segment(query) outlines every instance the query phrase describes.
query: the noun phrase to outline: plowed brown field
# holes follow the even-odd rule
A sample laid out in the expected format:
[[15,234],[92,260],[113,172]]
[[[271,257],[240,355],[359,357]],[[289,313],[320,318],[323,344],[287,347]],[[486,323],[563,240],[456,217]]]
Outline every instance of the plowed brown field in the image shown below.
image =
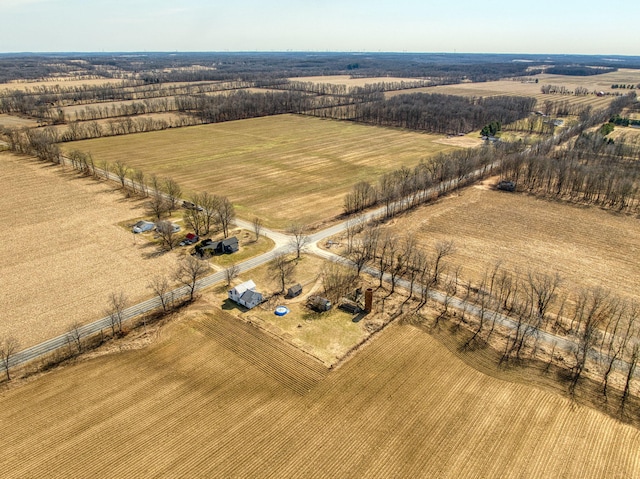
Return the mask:
[[602,287],[616,294],[640,300],[640,222],[634,217],[622,215],[592,207],[584,207],[527,196],[496,191],[488,188],[498,180],[493,178],[480,185],[464,189],[458,196],[449,196],[401,217],[385,227],[400,235],[411,235],[422,245],[429,248],[439,241],[453,240],[456,250],[449,263],[462,266],[461,277],[476,282],[481,280],[484,272],[492,268],[500,261],[504,269],[525,275],[528,271],[548,273],[558,272],[563,280],[561,287],[574,293],[585,287]]
[[426,477],[433,478],[520,477],[638,477],[640,473],[640,432],[590,409],[573,405],[570,401],[534,387],[497,380],[468,367],[427,334],[411,326],[392,326],[350,361],[331,373],[297,350],[220,312],[209,314],[192,312],[192,318],[171,327],[173,332],[146,349],[107,356],[71,366],[4,393],[0,399],[0,446],[3,452],[2,476],[6,478],[43,477],[351,477]]
[[186,192],[203,191],[226,196],[234,203],[238,216],[249,219],[259,216],[267,227],[284,228],[293,221],[309,224],[339,215],[342,211],[344,195],[360,180],[375,182],[382,173],[403,165],[411,167],[437,153],[453,150],[455,146],[438,143],[442,136],[293,115],[278,115],[266,117],[67,143],[63,147],[66,151],[77,149],[90,152],[97,161],[107,160],[111,164],[119,160],[146,173],[174,178]]
[[173,255],[156,256],[154,247],[139,240],[134,244],[133,235],[118,224],[144,215],[141,202],[125,199],[112,183],[105,183],[79,177],[70,171],[7,153],[0,153],[0,257],[1,312],[0,323],[0,336],[13,335],[26,347],[66,332],[74,320],[84,323],[103,317],[109,293],[124,290],[131,301],[139,301],[151,295],[145,284],[154,275],[164,272],[171,273],[176,262]]

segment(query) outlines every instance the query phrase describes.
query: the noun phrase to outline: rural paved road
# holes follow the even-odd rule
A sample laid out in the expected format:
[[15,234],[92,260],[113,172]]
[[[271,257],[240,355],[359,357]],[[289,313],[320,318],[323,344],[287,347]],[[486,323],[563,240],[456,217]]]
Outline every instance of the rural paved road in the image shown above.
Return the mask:
[[[250,270],[266,263],[281,253],[287,253],[295,250],[291,236],[262,227],[261,234],[273,240],[275,245],[272,250],[238,264],[239,273]],[[10,359],[10,368],[27,363],[68,345],[69,339],[66,333],[16,353]],[[319,248],[318,243],[342,232],[347,228],[348,220],[310,235],[307,250],[311,253],[332,261],[339,261],[348,264],[347,260],[330,252]],[[123,313],[123,322],[161,307],[160,298],[155,297],[125,309]],[[83,337],[111,329],[111,319],[107,316],[79,328],[79,332]],[[197,281],[196,290],[200,290],[225,280],[225,271],[219,271]],[[573,346],[573,342],[541,331],[541,339],[550,344],[556,343],[557,347],[567,351]],[[467,310],[472,313],[479,313],[479,307],[455,298],[450,302],[454,308]],[[474,171],[468,175],[467,180],[472,180],[491,172],[498,162]],[[385,214],[385,207],[381,207],[359,216],[365,220],[381,217]],[[188,287],[181,287],[167,293],[167,297],[180,298],[188,294]],[[516,326],[514,321],[498,313],[488,312],[487,314],[496,314],[496,321],[506,326]],[[433,300],[443,302],[444,294],[432,290],[429,295]],[[253,229],[252,223],[242,220],[236,220],[236,225],[249,230]],[[410,286],[408,282],[401,280],[397,284],[407,290]],[[456,185],[453,180],[445,184],[447,190]],[[365,272],[376,275],[376,271],[371,268],[364,268]],[[116,175],[109,173],[109,179],[120,182]],[[442,188],[438,186],[428,191],[427,196]],[[390,277],[385,277],[385,281],[390,281]],[[398,206],[404,201],[399,199]],[[414,287],[418,292],[420,287]]]

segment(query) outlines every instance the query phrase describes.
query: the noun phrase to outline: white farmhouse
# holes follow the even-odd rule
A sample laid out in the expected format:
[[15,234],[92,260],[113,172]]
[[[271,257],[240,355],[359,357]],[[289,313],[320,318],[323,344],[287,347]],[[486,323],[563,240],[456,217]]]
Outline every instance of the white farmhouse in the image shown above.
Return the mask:
[[259,304],[263,301],[263,297],[261,293],[257,292],[255,283],[251,280],[249,280],[229,290],[228,295],[229,299],[249,309],[251,309]]

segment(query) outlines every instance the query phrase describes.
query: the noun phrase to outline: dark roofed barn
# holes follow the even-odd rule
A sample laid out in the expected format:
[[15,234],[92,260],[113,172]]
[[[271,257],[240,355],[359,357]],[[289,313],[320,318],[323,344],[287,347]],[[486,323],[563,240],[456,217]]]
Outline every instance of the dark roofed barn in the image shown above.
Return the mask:
[[233,236],[235,237],[228,238],[224,240],[219,243],[217,252],[224,254],[230,254],[239,251],[239,243],[237,237]]

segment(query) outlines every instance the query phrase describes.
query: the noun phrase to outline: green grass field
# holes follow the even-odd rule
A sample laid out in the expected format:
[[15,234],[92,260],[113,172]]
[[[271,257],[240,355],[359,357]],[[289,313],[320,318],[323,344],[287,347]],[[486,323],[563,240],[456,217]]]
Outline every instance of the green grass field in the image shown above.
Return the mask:
[[282,115],[238,121],[68,143],[63,146],[65,151],[79,149],[91,153],[98,164],[105,159],[112,164],[118,160],[149,175],[154,174],[175,179],[186,192],[203,191],[229,197],[236,207],[237,215],[244,218],[261,217],[267,227],[284,228],[289,222],[316,223],[341,213],[344,194],[359,180],[376,181],[380,174],[403,165],[411,166],[437,153],[451,150],[457,147],[437,142],[442,136],[293,115]]

